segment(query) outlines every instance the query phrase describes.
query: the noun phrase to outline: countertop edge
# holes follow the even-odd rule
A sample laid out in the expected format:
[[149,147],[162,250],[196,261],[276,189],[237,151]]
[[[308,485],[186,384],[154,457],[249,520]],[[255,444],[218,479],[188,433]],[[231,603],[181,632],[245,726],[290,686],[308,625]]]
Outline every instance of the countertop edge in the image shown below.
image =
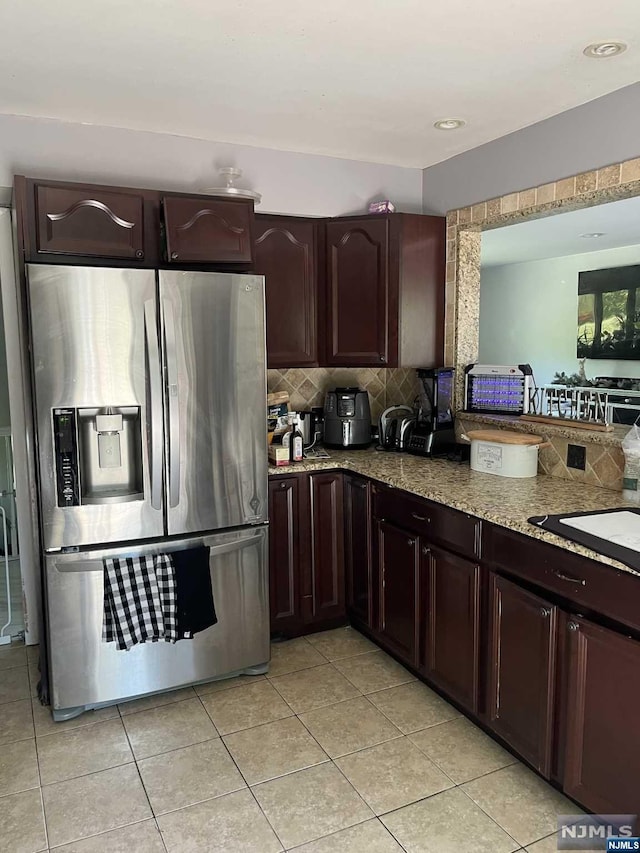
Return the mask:
[[[503,515],[499,516],[460,498],[454,498],[432,487],[409,487],[397,477],[390,475],[382,476],[372,473],[368,466],[353,458],[341,459],[332,458],[323,460],[308,460],[302,463],[281,467],[269,466],[268,476],[278,476],[336,470],[354,474],[460,511],[495,525],[546,543],[579,555],[617,570],[640,577],[640,572],[603,554],[591,550],[577,543],[559,536],[530,523],[525,519],[516,519]],[[496,477],[491,474],[483,474],[483,477]],[[542,513],[532,511],[531,516]],[[505,478],[495,478],[501,481]]]

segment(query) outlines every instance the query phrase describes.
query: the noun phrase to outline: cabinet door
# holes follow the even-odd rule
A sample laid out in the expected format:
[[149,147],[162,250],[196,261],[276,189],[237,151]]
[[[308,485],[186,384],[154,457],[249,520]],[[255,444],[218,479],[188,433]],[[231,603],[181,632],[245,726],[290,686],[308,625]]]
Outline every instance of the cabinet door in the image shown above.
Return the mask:
[[356,477],[344,476],[346,588],[347,606],[350,616],[370,627],[373,627],[373,616],[372,612],[373,596],[371,525],[371,486],[369,481]]
[[478,564],[451,554],[446,551],[423,544],[421,551],[421,591],[423,595],[421,626],[423,633],[424,650],[422,654],[422,664],[425,674],[453,698],[473,712],[477,712],[478,700],[480,586],[480,568]]
[[556,650],[557,642],[557,607],[503,578],[492,573],[490,577],[489,702],[489,722],[492,728],[528,761],[544,775],[548,776],[551,768]]
[[35,186],[36,222],[36,250],[38,254],[56,254],[123,259],[144,260],[144,199],[143,194],[104,190],[100,188],[82,185],[66,187],[40,184]]
[[330,365],[380,365],[391,366],[389,357],[390,347],[389,239],[387,219],[370,217],[359,220],[331,221],[326,223],[327,306],[326,363]]
[[345,617],[343,481],[341,472],[329,472],[309,475],[311,511],[311,567],[312,621],[339,620]]
[[640,813],[640,727],[638,723],[638,709],[640,705],[640,643],[578,617],[571,617],[567,625],[569,636],[569,669],[567,711],[567,737],[564,788],[567,793],[592,812],[610,814]]
[[378,521],[378,551],[380,563],[380,603],[379,632],[386,644],[409,664],[414,665],[416,661],[417,637],[416,607],[419,560],[419,546],[417,537],[385,521]]
[[255,225],[254,272],[265,276],[267,341],[267,366],[273,368],[303,366],[317,366],[317,284],[316,223],[295,218],[258,216]]
[[297,476],[274,476],[269,478],[269,577],[271,632],[295,633],[301,628],[301,572],[308,507],[305,500],[304,487],[306,478]]
[[163,204],[168,263],[192,263],[249,264],[252,260],[251,228],[253,217],[253,202],[248,200],[164,196]]

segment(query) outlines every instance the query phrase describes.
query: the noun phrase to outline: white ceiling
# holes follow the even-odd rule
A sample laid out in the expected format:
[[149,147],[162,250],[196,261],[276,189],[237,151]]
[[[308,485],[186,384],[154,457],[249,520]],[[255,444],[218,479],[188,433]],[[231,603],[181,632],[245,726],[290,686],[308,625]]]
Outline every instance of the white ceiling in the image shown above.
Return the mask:
[[[481,262],[483,267],[504,265],[565,256],[640,244],[640,196],[551,216],[483,232],[481,248]],[[583,238],[581,234],[603,234],[597,238]]]
[[[640,17],[637,0],[572,0],[487,0],[478,3],[467,0],[279,0],[74,0],[3,0],[0,9],[0,31],[4,33],[0,62],[0,112],[138,129],[422,168],[640,80]],[[588,42],[621,39],[631,44],[628,52],[610,60],[587,60],[581,52]],[[447,133],[433,129],[433,121],[448,116],[462,117],[469,123],[463,130]]]

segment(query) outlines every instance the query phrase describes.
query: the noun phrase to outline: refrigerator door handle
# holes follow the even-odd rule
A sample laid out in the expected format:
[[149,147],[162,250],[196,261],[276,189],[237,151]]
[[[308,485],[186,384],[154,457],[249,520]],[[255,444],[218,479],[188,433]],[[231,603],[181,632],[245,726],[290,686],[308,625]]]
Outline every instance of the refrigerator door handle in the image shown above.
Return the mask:
[[169,300],[163,298],[162,302],[166,375],[166,387],[168,406],[169,500],[169,506],[174,509],[179,503],[180,493],[180,435],[176,335],[173,308]]
[[160,369],[160,360],[154,299],[144,302],[144,313],[146,348],[148,367],[150,401],[151,475],[151,504],[153,509],[160,510],[162,506],[162,455],[163,451],[162,442],[162,381]]

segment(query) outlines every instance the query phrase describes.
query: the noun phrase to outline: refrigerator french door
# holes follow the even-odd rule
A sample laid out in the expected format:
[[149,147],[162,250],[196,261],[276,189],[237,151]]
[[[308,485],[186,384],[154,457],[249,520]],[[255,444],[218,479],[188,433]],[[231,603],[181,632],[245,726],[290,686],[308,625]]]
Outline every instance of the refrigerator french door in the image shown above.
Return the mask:
[[[265,556],[255,534],[267,520],[267,468],[264,405],[266,386],[264,286],[262,277],[217,273],[29,265],[27,270],[38,450],[39,490],[53,708],[87,707],[263,665],[269,660]],[[95,566],[115,548],[126,556],[175,550],[205,541],[217,546],[219,534],[248,536],[253,544],[250,579],[240,558],[211,558],[212,580],[226,604],[217,624],[189,642],[146,644],[129,652],[118,652],[100,641],[102,618],[102,576]],[[256,627],[239,644],[242,654],[223,653],[220,647],[234,638],[225,625],[245,626],[251,618]]]

